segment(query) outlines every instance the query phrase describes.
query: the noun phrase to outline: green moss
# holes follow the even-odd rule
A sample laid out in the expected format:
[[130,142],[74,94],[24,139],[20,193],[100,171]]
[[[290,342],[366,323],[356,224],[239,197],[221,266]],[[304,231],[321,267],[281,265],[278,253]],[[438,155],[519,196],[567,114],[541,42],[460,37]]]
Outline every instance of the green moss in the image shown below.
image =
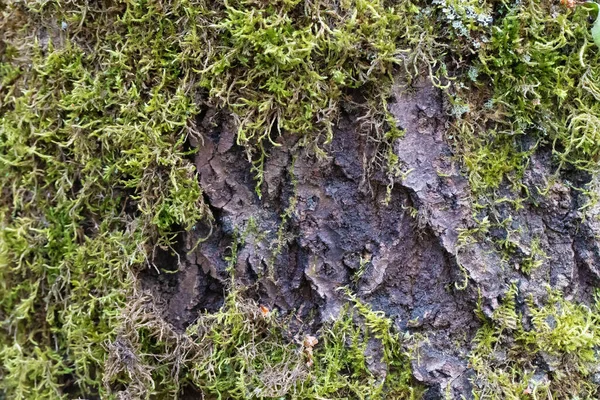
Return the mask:
[[[524,232],[513,232],[505,215],[518,212],[526,202],[535,203],[537,196],[546,194],[557,178],[565,171],[580,171],[579,176],[598,173],[600,144],[597,125],[600,115],[597,71],[600,67],[600,59],[591,35],[588,9],[580,5],[571,10],[564,6],[536,0],[529,0],[513,5],[492,1],[475,4],[466,0],[457,2],[442,1],[438,3],[449,30],[464,31],[451,37],[449,45],[453,53],[476,53],[472,59],[456,63],[459,71],[447,90],[455,119],[449,136],[455,142],[455,150],[465,168],[473,194],[475,208],[479,215],[491,217],[487,223],[505,238],[495,243],[506,259],[527,274],[546,260],[533,243],[524,243],[534,254],[523,254],[515,247]],[[552,153],[552,174],[544,187],[527,187],[522,181],[533,155]],[[493,20],[482,18],[487,22],[467,26],[464,21],[466,13],[478,21],[477,15],[495,15]],[[596,197],[588,191],[591,199]]]
[[521,270],[526,274],[530,274],[532,270],[533,270],[541,266],[546,261],[548,257],[542,248],[539,237],[533,238],[529,247],[529,254],[525,257],[521,266]]
[[[149,244],[168,241],[168,233],[178,226],[188,228],[206,215],[192,165],[186,159],[183,143],[189,131],[189,120],[198,112],[186,91],[190,83],[171,70],[164,53],[174,52],[169,43],[159,40],[160,32],[148,36],[145,47],[140,37],[137,47],[128,44],[136,34],[142,35],[126,12],[119,21],[116,13],[95,14],[100,20],[88,19],[86,29],[102,34],[98,41],[86,37],[86,48],[78,44],[85,32],[73,22],[83,11],[76,9],[61,10],[58,4],[49,2],[39,12],[16,7],[4,11],[4,18],[27,15],[26,24],[13,32],[12,51],[2,53],[2,71],[0,131],[0,185],[3,189],[0,201],[0,295],[2,380],[0,386],[11,398],[66,398],[65,388],[83,395],[102,393],[102,366],[106,355],[105,344],[114,340],[120,311],[134,289],[134,271],[147,260]],[[63,20],[80,32],[68,37],[54,22]],[[138,59],[150,43],[161,56],[157,59]],[[129,37],[116,34],[129,24],[132,33]],[[45,37],[29,36],[37,29],[45,29]]]
[[[393,8],[379,0],[342,2],[337,13],[331,13],[327,4],[304,6],[297,1],[265,2],[140,1],[79,4],[54,1],[2,4],[0,55],[0,315],[0,390],[12,398],[65,398],[72,395],[109,397],[118,382],[139,382],[132,392],[143,397],[152,393],[178,393],[179,379],[212,391],[239,397],[249,395],[244,360],[237,358],[243,342],[257,346],[256,368],[274,368],[293,359],[303,361],[277,333],[264,344],[265,325],[240,326],[247,318],[246,309],[230,300],[222,313],[204,318],[216,327],[232,328],[235,341],[219,336],[216,329],[193,346],[220,340],[220,367],[229,364],[215,376],[178,359],[178,345],[192,340],[174,332],[151,313],[135,315],[128,303],[138,304],[136,272],[151,263],[154,246],[169,247],[176,231],[191,229],[198,221],[209,218],[185,142],[195,134],[195,119],[205,103],[226,107],[238,121],[238,142],[246,146],[260,184],[267,143],[275,143],[279,134],[295,134],[322,155],[319,146],[329,141],[344,89],[378,83],[367,90],[373,100],[390,84],[392,67],[410,59],[400,46],[411,42],[406,28],[416,9],[407,1]],[[305,393],[374,393],[381,390],[367,370],[346,357],[346,343],[330,337],[342,357],[321,365],[331,382],[303,382]],[[362,335],[346,316],[339,330],[352,329],[356,340]],[[114,360],[127,356],[136,361],[122,370]],[[385,138],[381,128],[372,135],[388,145],[396,138]],[[150,373],[143,366],[147,358],[153,360]],[[337,376],[345,367],[355,371],[346,376]],[[140,353],[122,353],[135,344]],[[188,372],[171,376],[172,368]],[[407,377],[407,366],[402,365],[402,378]],[[389,375],[400,382],[400,372]],[[403,359],[396,342],[396,356]]]
[[[340,1],[331,13],[331,3],[308,5],[296,0],[263,3],[243,0],[225,2],[225,7],[215,11],[214,25],[219,35],[203,70],[201,85],[207,88],[213,101],[232,110],[238,125],[237,143],[246,146],[257,180],[257,191],[259,195],[267,146],[278,146],[277,137],[283,134],[297,135],[305,146],[310,145],[317,154],[323,154],[319,147],[330,142],[344,89],[364,87],[371,83],[377,88],[366,88],[363,92],[378,100],[377,95],[391,83],[391,72],[394,65],[409,65],[410,49],[401,48],[415,42],[419,28],[414,15],[418,10],[408,1],[401,1],[394,7],[390,7],[380,0]],[[379,103],[379,109],[385,109],[385,104]]]
[[[474,197],[475,209],[481,220],[478,227],[461,233],[461,242],[488,241],[490,231],[501,232],[502,239],[494,243],[505,259],[526,275],[547,261],[538,238],[528,239],[520,229],[514,230],[511,216],[531,200],[530,195],[544,195],[564,170],[597,174],[599,142],[596,125],[600,113],[596,70],[600,69],[600,59],[591,35],[588,10],[577,5],[573,10],[550,2],[531,0],[510,4],[495,1],[475,2],[466,1],[438,1],[439,13],[452,35],[448,44],[456,58],[452,60],[459,68],[447,91],[455,122],[449,136],[455,143],[455,150],[464,165]],[[505,295],[504,303],[477,333],[471,363],[477,374],[474,380],[476,399],[597,398],[598,392],[593,376],[597,368],[597,306],[590,308],[565,300],[558,292],[550,291],[548,302],[540,306],[528,299],[526,307],[517,303],[520,295],[515,285]],[[540,152],[551,152],[555,176],[549,177],[548,187],[525,187],[523,177],[532,156]],[[473,17],[480,14],[495,15],[489,24],[467,24],[465,10]],[[597,196],[588,188],[578,188],[593,200]]]
[[[310,335],[290,331],[286,323],[273,312],[266,312],[256,303],[246,300],[238,290],[231,290],[222,309],[215,313],[201,315],[198,321],[184,333],[176,333],[158,317],[150,298],[141,298],[128,306],[119,335],[110,349],[106,380],[111,387],[121,388],[121,393],[137,398],[153,397],[158,398],[176,396],[184,388],[190,388],[216,398],[241,399],[283,398],[298,399],[346,398],[366,399],[391,398],[417,398],[423,390],[412,382],[408,356],[403,348],[409,341],[395,332],[389,319],[352,298],[352,304],[342,310],[335,322],[326,324],[316,335],[318,343],[313,346],[306,339]],[[368,357],[365,353],[366,347],[370,341],[380,348],[380,354]],[[383,374],[370,371],[369,366],[371,361],[383,363],[385,370]]]
[[526,308],[517,307],[518,291],[514,285],[507,293],[502,306],[496,310],[491,320],[485,320],[475,338],[475,348],[471,355],[471,363],[476,373],[474,380],[476,399],[490,399],[513,398],[528,399],[597,398],[599,386],[593,382],[592,377],[599,367],[596,350],[600,342],[599,320],[600,316],[598,302],[591,308],[565,300],[559,292],[550,290],[547,302],[541,306],[535,305],[532,300],[528,300]]
[[503,179],[518,181],[532,153],[542,146],[550,146],[554,153],[557,170],[569,166],[588,171],[597,171],[600,142],[596,136],[596,119],[599,114],[596,70],[600,62],[598,53],[591,43],[590,27],[587,20],[588,13],[583,7],[576,7],[573,11],[545,2],[530,0],[513,7],[499,6],[502,16],[486,30],[487,38],[479,51],[473,67],[478,71],[477,80],[465,79],[453,89],[469,102],[469,111],[458,120],[456,137],[460,144],[457,148],[465,159],[475,193],[496,189]]
[[[359,88],[366,99],[352,109],[364,111],[360,129],[375,153],[364,170],[367,176],[382,169],[388,179],[388,198],[402,167],[391,148],[403,133],[386,110],[393,73],[402,73],[408,81],[425,69],[436,85],[447,89],[454,119],[456,148],[465,166],[480,210],[508,201],[520,206],[522,179],[530,155],[544,147],[552,150],[557,171],[570,168],[596,172],[600,153],[599,56],[590,33],[587,8],[559,9],[549,3],[531,0],[511,6],[499,1],[442,0],[422,5],[411,1],[356,0],[304,2],[298,0],[205,2],[201,0],[76,2],[53,0],[0,4],[0,346],[0,391],[10,398],[112,397],[120,387],[135,397],[172,396],[189,386],[223,397],[369,398],[417,396],[420,390],[412,385],[404,344],[387,319],[353,299],[338,321],[321,330],[312,368],[305,367],[307,352],[286,335],[288,327],[273,316],[265,317],[232,290],[222,311],[202,317],[194,329],[179,334],[161,320],[148,295],[139,294],[136,272],[151,263],[155,246],[169,247],[176,233],[209,218],[186,143],[196,133],[195,120],[204,107],[223,107],[236,119],[238,143],[245,147],[260,189],[265,161],[280,135],[294,135],[312,154],[324,158],[342,102],[354,103],[349,94]],[[502,343],[505,331],[519,332],[519,343],[544,352],[574,357],[578,377],[588,377],[585,367],[596,339],[595,327],[582,332],[583,341],[561,342],[560,335],[540,322],[551,309],[531,307],[534,328],[525,330],[509,306],[494,324],[486,324],[478,336],[481,343]],[[509,391],[513,384],[527,385],[525,364],[517,360],[510,366],[492,365]],[[596,319],[579,306],[557,300],[570,314],[552,315],[568,329]],[[369,371],[364,350],[370,339],[384,348],[385,377]],[[521,267],[526,274],[544,260],[538,244],[532,242]],[[589,393],[589,384],[566,386],[566,393]],[[479,234],[508,224],[487,219]],[[499,199],[495,192],[508,182],[514,194]],[[480,350],[481,357],[492,363],[493,356]],[[506,248],[515,245],[507,233]],[[289,218],[295,198],[283,217]]]

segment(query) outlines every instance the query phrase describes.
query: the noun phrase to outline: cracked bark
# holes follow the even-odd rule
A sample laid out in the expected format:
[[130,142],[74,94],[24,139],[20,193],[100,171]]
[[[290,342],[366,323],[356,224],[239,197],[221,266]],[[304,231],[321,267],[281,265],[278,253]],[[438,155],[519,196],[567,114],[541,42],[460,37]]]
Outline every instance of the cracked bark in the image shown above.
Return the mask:
[[[305,153],[291,150],[296,146],[294,137],[279,137],[280,147],[271,148],[267,159],[262,199],[257,198],[246,152],[235,144],[235,127],[226,114],[209,110],[198,124],[204,134],[195,158],[201,186],[215,218],[212,234],[188,255],[191,245],[209,233],[207,226],[200,226],[181,241],[181,261],[167,257],[159,262],[178,272],[166,278],[148,273],[145,285],[152,285],[164,301],[165,318],[181,329],[193,321],[199,310],[210,310],[221,305],[223,284],[228,279],[224,257],[232,243],[234,231],[243,232],[256,223],[256,234],[248,235],[235,260],[235,276],[259,302],[282,313],[295,313],[308,329],[316,329],[323,321],[335,318],[345,300],[337,288],[349,285],[361,299],[394,319],[399,330],[426,334],[430,340],[421,346],[419,360],[413,362],[414,377],[429,386],[428,398],[442,398],[448,386],[455,397],[470,396],[469,343],[480,324],[473,312],[480,292],[484,312],[490,316],[510,284],[517,283],[521,297],[532,296],[538,303],[546,297],[545,282],[564,291],[568,297],[589,303],[593,286],[600,278],[599,222],[599,207],[587,211],[587,220],[579,209],[585,199],[565,181],[581,186],[590,178],[576,173],[554,184],[546,197],[535,194],[518,213],[500,207],[500,213],[512,216],[514,229],[521,229],[516,250],[527,256],[532,240],[537,237],[549,260],[526,277],[511,260],[504,260],[491,241],[496,233],[500,239],[503,232],[491,233],[489,240],[466,244],[457,243],[459,230],[475,227],[469,187],[445,138],[448,120],[444,112],[442,93],[424,80],[406,91],[397,86],[389,110],[406,133],[393,147],[409,174],[396,182],[388,205],[383,205],[387,182],[374,176],[369,191],[363,190],[364,155],[369,153],[352,112],[342,112],[326,160],[320,161]],[[529,188],[544,186],[553,172],[549,151],[541,151],[534,157],[523,181]],[[282,226],[282,216],[293,198],[296,205]],[[456,289],[466,276],[468,280],[465,290]],[[417,218],[410,216],[409,208],[418,210]],[[370,343],[368,351],[377,354],[376,346]],[[373,363],[373,371],[383,368]],[[364,273],[358,278],[358,271],[364,267]]]

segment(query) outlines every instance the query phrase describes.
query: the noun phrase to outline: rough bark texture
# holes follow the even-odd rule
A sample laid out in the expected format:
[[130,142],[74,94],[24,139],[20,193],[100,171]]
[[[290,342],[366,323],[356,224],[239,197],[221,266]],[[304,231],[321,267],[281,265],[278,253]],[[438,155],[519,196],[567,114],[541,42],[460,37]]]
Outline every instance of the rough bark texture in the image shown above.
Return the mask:
[[[484,313],[491,315],[509,285],[516,282],[523,298],[532,295],[537,302],[546,296],[545,282],[579,300],[589,301],[592,285],[600,279],[600,251],[597,239],[600,225],[578,211],[584,200],[575,188],[589,178],[580,174],[556,182],[546,196],[534,194],[521,210],[513,214],[513,228],[521,230],[516,251],[526,256],[532,240],[538,239],[549,260],[526,277],[511,260],[503,259],[492,242],[506,233],[493,231],[488,240],[470,244],[458,243],[459,230],[474,227],[470,188],[445,139],[448,123],[440,91],[424,81],[407,90],[396,89],[389,109],[406,133],[393,147],[408,173],[395,183],[388,206],[384,204],[387,183],[374,177],[365,185],[363,170],[370,155],[352,112],[342,113],[324,162],[294,150],[293,139],[280,138],[281,146],[272,148],[266,163],[262,199],[257,196],[245,151],[235,144],[235,126],[226,115],[210,111],[198,122],[204,133],[195,161],[204,193],[215,218],[210,237],[194,248],[195,243],[210,232],[206,226],[181,239],[180,260],[163,255],[156,263],[180,269],[172,275],[147,274],[145,282],[161,294],[167,319],[181,329],[193,321],[199,311],[219,307],[228,278],[226,260],[235,232],[245,232],[254,222],[257,227],[238,250],[234,275],[264,306],[297,315],[298,329],[315,330],[323,321],[335,318],[345,300],[339,288],[347,285],[363,300],[394,319],[399,330],[426,335],[429,340],[420,347],[420,356],[413,366],[415,378],[429,386],[428,398],[443,398],[445,388],[450,386],[455,397],[470,396],[470,373],[467,360],[470,342],[480,323],[474,313],[480,292]],[[524,177],[528,188],[544,187],[554,171],[548,152],[541,151],[535,156]],[[381,373],[379,364],[372,364],[374,372]],[[598,215],[599,208],[587,212]]]

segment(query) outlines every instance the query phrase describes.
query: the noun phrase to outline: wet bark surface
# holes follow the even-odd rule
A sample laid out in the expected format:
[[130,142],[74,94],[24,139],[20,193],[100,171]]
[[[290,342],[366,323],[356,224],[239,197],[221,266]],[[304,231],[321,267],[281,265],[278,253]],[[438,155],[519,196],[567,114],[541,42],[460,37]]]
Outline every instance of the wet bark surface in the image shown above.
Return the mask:
[[[503,238],[506,232],[492,232],[484,241],[459,242],[460,231],[475,227],[470,189],[445,138],[448,124],[441,92],[424,81],[407,88],[396,87],[389,109],[406,135],[393,145],[406,173],[398,177],[386,203],[386,180],[375,175],[365,184],[365,165],[371,155],[353,112],[342,112],[324,161],[296,149],[294,139],[281,137],[278,146],[269,150],[261,198],[255,192],[255,182],[245,150],[235,144],[235,127],[230,116],[209,110],[197,124],[203,133],[195,159],[201,185],[214,217],[213,226],[203,225],[181,238],[177,256],[159,253],[155,264],[171,270],[171,274],[148,272],[143,276],[144,285],[159,294],[167,320],[182,330],[202,311],[211,311],[222,304],[224,290],[230,281],[229,266],[237,279],[262,305],[296,316],[293,329],[315,330],[325,321],[335,318],[346,299],[341,287],[347,287],[375,309],[383,311],[394,320],[398,329],[427,336],[413,365],[414,377],[430,387],[428,398],[442,398],[448,386],[453,396],[470,396],[470,372],[467,359],[472,337],[480,325],[474,311],[479,300],[486,315],[491,315],[509,286],[517,283],[522,300],[531,295],[539,303],[547,294],[546,284],[564,291],[570,297],[587,303],[600,276],[599,223],[589,216],[599,214],[597,207],[585,212],[579,210],[585,200],[578,190],[590,177],[579,174],[556,180],[547,195],[533,195],[518,212],[500,207],[495,219],[513,216],[512,226],[519,231],[514,259],[503,258],[493,241]],[[549,151],[537,153],[525,174],[525,185],[532,188],[545,186],[554,172]],[[519,271],[519,260],[528,255],[533,240],[538,240],[548,260],[528,276]],[[243,238],[232,261],[227,260],[236,239]]]

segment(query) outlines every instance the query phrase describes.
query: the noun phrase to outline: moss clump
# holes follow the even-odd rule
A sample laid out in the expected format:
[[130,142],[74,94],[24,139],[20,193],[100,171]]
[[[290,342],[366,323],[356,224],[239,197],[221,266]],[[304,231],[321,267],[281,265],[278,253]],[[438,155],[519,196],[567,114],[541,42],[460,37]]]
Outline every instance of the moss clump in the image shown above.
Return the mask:
[[[454,121],[449,136],[455,143],[455,149],[464,165],[474,197],[474,206],[481,222],[478,227],[460,235],[462,241],[489,241],[491,232],[498,238],[494,242],[506,261],[526,274],[546,262],[547,257],[540,245],[539,238],[532,238],[514,223],[512,216],[536,197],[548,193],[548,189],[564,171],[583,178],[598,173],[600,144],[596,124],[600,114],[597,72],[600,68],[599,53],[591,35],[588,10],[584,7],[568,8],[557,3],[529,0],[512,4],[495,1],[474,2],[462,1],[437,1],[439,14],[451,36],[448,44],[452,57],[445,58],[457,66],[447,91]],[[517,288],[513,287],[506,293],[505,302],[490,320],[486,319],[476,337],[470,363],[476,372],[474,395],[482,399],[596,398],[598,394],[597,376],[598,306],[590,308],[565,300],[560,293],[551,290],[547,303],[537,306],[531,299],[517,303],[519,298]],[[542,152],[551,153],[555,176],[548,177],[547,187],[526,187],[523,178],[532,157]],[[483,23],[467,24],[477,15],[494,16]]]
[[471,355],[471,363],[477,375],[474,379],[476,398],[483,399],[517,398],[524,399],[548,399],[597,398],[600,388],[592,379],[600,367],[597,355],[597,349],[600,344],[600,310],[598,302],[591,308],[565,300],[559,292],[550,290],[547,302],[541,306],[537,306],[530,300],[526,301],[526,308],[517,307],[518,291],[514,285],[507,293],[503,304],[495,313],[491,320],[485,320],[484,324],[475,337],[475,348]]
[[[377,100],[380,110],[386,109],[377,95],[391,85],[391,72],[395,65],[409,65],[415,61],[415,54],[409,46],[415,46],[419,29],[415,15],[419,11],[410,1],[402,1],[392,7],[380,0],[346,0],[338,2],[306,3],[299,0],[290,0],[265,2],[239,0],[224,2],[224,8],[215,10],[211,18],[216,36],[202,74],[201,86],[207,88],[212,101],[233,111],[238,127],[237,142],[247,147],[249,159],[253,162],[259,196],[267,146],[277,146],[277,137],[285,133],[299,136],[303,145],[311,145],[314,152],[323,155],[320,145],[328,143],[331,139],[344,89],[366,87],[364,93]],[[378,140],[385,140],[382,132]]]
[[[370,399],[385,398],[410,399],[418,397],[422,390],[412,383],[408,357],[402,347],[407,343],[393,329],[390,320],[354,299],[334,323],[325,325],[316,335],[317,345],[309,335],[293,334],[277,315],[244,298],[238,290],[232,290],[228,296],[223,307],[217,313],[201,315],[197,322],[184,333],[177,333],[159,317],[150,297],[138,297],[123,314],[123,324],[116,341],[111,344],[104,382],[125,398],[172,397],[188,389],[218,398],[239,399],[263,399],[280,398],[303,399],[342,398]],[[381,349],[381,354],[370,357],[365,356],[366,345],[371,342]],[[368,366],[371,361],[382,362],[386,369],[379,373],[371,371]]]
[[[518,212],[526,203],[535,204],[540,197],[546,194],[562,173],[569,173],[577,182],[567,184],[582,192],[590,193],[583,182],[598,171],[600,148],[597,125],[600,114],[597,71],[600,67],[599,53],[591,35],[588,8],[578,6],[573,8],[542,1],[530,0],[511,5],[494,1],[483,2],[477,7],[467,0],[458,2],[441,2],[441,15],[459,15],[461,10],[468,10],[469,15],[494,15],[494,20],[468,28],[469,35],[453,38],[448,45],[454,54],[462,50],[465,54],[475,53],[471,59],[458,58],[456,76],[447,91],[455,120],[450,134],[456,151],[464,165],[474,197],[474,205],[481,218],[488,216],[489,228],[502,238],[495,243],[508,261],[522,266],[524,274],[544,262],[544,255],[535,248],[535,243],[524,243],[535,255],[522,254],[514,245],[523,238],[524,232],[513,229],[511,215]],[[529,187],[522,181],[533,157],[541,155],[543,160],[551,153],[551,175],[541,187]]]
[[[102,382],[106,343],[114,340],[120,312],[134,289],[134,272],[148,260],[154,244],[168,245],[170,232],[181,227],[189,228],[206,215],[193,167],[187,159],[183,141],[190,132],[190,119],[198,112],[189,94],[190,81],[181,76],[173,57],[179,52],[165,37],[177,36],[168,21],[162,21],[144,5],[116,5],[108,10],[75,7],[48,1],[45,5],[12,3],[2,10],[3,38],[1,58],[0,113],[0,287],[0,388],[11,398],[65,398],[74,393],[84,396],[103,395]],[[6,25],[21,20],[18,26]]]
[[454,86],[454,97],[468,102],[468,110],[457,122],[457,139],[460,144],[457,148],[465,159],[473,189],[480,194],[497,189],[503,179],[510,179],[516,192],[520,190],[521,176],[531,154],[540,147],[550,147],[554,155],[557,169],[574,168],[593,172],[597,170],[600,147],[596,126],[600,113],[597,70],[600,63],[599,53],[592,40],[587,10],[580,6],[572,10],[546,2],[530,0],[511,7],[501,4],[497,5],[497,11],[501,16],[486,32],[486,44],[481,46],[471,68],[478,73]]

